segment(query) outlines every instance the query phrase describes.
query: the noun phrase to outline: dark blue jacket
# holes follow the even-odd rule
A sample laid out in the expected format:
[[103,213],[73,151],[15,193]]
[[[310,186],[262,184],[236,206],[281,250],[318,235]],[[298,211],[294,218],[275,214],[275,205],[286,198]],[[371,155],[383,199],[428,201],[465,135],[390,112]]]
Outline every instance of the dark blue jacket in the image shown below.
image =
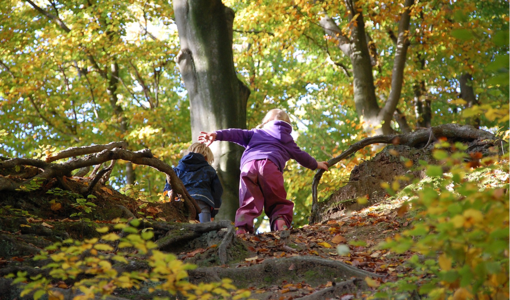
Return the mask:
[[[214,216],[218,211],[222,202],[221,198],[223,191],[222,186],[215,170],[205,159],[204,156],[198,153],[190,152],[179,161],[178,166],[174,170],[183,183],[190,195],[192,197],[196,200],[202,201],[210,205],[214,209],[211,209],[211,216]],[[164,190],[167,191],[172,190],[170,185],[167,181]]]

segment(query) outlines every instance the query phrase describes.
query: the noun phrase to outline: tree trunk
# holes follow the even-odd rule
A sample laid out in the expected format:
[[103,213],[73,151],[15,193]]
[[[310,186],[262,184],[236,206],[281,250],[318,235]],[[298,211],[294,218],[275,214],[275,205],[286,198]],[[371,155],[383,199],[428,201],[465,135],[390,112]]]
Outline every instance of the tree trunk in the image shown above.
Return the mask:
[[[475,105],[479,105],[479,103],[474,92],[472,85],[472,76],[468,73],[463,73],[459,79],[460,89],[461,92],[460,97],[467,102],[465,106],[466,108],[470,108]],[[466,118],[466,124],[471,125],[478,129],[480,125],[480,120],[477,116],[472,118]]]
[[[232,39],[232,25],[234,17],[233,10],[224,6],[220,0],[174,0],[175,17],[181,45],[181,51],[176,58],[189,96],[191,107],[191,118],[192,140],[196,141],[201,131],[211,132],[219,129],[232,128],[246,128],[246,106],[250,91],[237,77],[233,62]],[[235,210],[239,207],[238,188],[240,171],[239,166],[243,148],[232,143],[224,142],[219,142],[211,144],[211,149],[215,156],[214,166],[223,185],[224,190],[222,207],[216,218],[234,220]]]
[[326,15],[320,20],[320,23],[326,33],[336,41],[338,46],[346,56],[350,58],[353,69],[353,80],[354,98],[357,114],[364,123],[364,129],[369,135],[386,134],[392,134],[393,130],[390,125],[400,97],[403,83],[403,74],[407,55],[407,51],[409,44],[407,35],[409,30],[411,6],[414,4],[414,0],[405,0],[404,9],[400,17],[398,36],[396,42],[396,50],[392,75],[392,81],[390,94],[382,110],[378,105],[375,90],[372,65],[370,54],[367,42],[363,13],[359,10],[354,0],[345,0],[350,26],[350,36],[345,35],[333,19]]
[[431,127],[432,112],[431,107],[431,101],[425,96],[426,92],[425,87],[425,83],[422,79],[422,81],[415,83],[413,87],[414,97],[415,111],[416,109],[417,126],[426,128]]

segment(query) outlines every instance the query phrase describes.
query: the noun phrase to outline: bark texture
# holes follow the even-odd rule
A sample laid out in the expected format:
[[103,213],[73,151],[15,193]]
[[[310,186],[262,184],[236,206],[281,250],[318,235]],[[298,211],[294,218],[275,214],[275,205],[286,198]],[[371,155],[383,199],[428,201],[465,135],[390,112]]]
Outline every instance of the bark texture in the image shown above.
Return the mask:
[[382,108],[378,105],[374,83],[372,62],[368,45],[363,13],[359,11],[355,0],[345,0],[348,13],[348,19],[350,26],[350,37],[346,36],[331,17],[324,15],[320,22],[326,34],[332,37],[344,54],[350,58],[352,64],[353,76],[354,99],[358,116],[363,119],[365,127],[364,130],[371,135],[382,134],[392,134],[393,130],[390,125],[400,97],[403,83],[403,75],[407,54],[407,50],[409,45],[408,38],[408,33],[410,21],[410,11],[415,0],[406,0],[400,17],[398,34],[395,38],[396,44],[396,50],[392,75],[392,81],[390,93],[386,102]]
[[[470,73],[465,73],[459,78],[460,90],[461,92],[460,97],[467,102],[465,105],[466,108],[470,108],[476,105],[480,105],[476,97],[472,84],[472,77]],[[475,128],[479,128],[480,124],[480,120],[477,116],[472,118],[467,118],[466,124],[474,126]]]
[[[181,51],[176,58],[191,104],[191,118],[192,140],[196,141],[201,131],[211,132],[219,129],[232,128],[246,128],[246,105],[250,91],[238,78],[234,67],[232,45],[232,25],[234,17],[233,10],[224,6],[220,0],[177,0],[173,2],[181,46]],[[243,151],[242,147],[226,142],[220,142],[210,145],[215,157],[214,166],[224,187],[222,208],[216,218],[234,220],[235,210],[239,207],[238,198],[239,162]]]

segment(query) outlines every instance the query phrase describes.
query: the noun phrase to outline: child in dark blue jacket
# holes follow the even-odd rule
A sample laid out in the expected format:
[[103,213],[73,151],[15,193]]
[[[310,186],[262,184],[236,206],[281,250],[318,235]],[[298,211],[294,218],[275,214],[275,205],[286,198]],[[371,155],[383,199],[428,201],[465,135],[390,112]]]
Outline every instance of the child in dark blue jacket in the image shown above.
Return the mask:
[[[210,165],[214,159],[213,153],[207,145],[200,143],[193,143],[188,149],[186,155],[179,161],[178,165],[174,170],[183,183],[192,198],[194,198],[201,209],[199,216],[200,223],[211,221],[211,217],[215,216],[221,206],[223,189],[218,176],[214,168]],[[169,196],[172,195],[168,177],[163,191],[169,191]]]

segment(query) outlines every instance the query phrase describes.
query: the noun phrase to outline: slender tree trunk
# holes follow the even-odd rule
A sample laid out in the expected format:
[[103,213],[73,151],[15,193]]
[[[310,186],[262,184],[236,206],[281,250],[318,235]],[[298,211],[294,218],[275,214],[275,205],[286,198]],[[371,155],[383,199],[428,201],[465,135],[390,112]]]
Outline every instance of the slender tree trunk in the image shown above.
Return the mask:
[[[467,102],[465,106],[466,108],[470,108],[474,106],[480,104],[476,98],[472,84],[472,77],[470,73],[465,73],[460,76],[459,80],[460,86],[460,90],[461,92],[460,97]],[[479,117],[475,117],[466,119],[466,124],[471,125],[478,129],[480,125],[480,121]]]
[[409,43],[407,38],[410,21],[410,10],[415,0],[406,0],[404,6],[399,23],[399,29],[398,36],[396,40],[396,50],[392,75],[392,81],[390,94],[383,108],[379,107],[376,96],[371,59],[367,39],[364,18],[362,10],[358,10],[355,0],[344,0],[348,11],[348,19],[350,23],[350,36],[345,35],[332,18],[326,15],[319,21],[326,34],[336,40],[338,46],[346,56],[350,58],[353,69],[353,79],[354,99],[357,113],[364,123],[364,129],[369,135],[388,134],[392,134],[393,130],[390,125],[400,97],[403,83],[403,75]]
[[425,83],[424,81],[419,81],[413,85],[414,101],[415,108],[416,112],[417,124],[418,127],[427,127],[425,128],[431,127],[432,112],[431,107],[431,101],[424,95],[426,94]]
[[[201,131],[209,132],[220,129],[231,128],[246,128],[246,106],[250,91],[237,77],[233,62],[232,39],[232,25],[234,17],[233,10],[224,6],[220,0],[173,0],[175,15],[182,50],[176,58],[187,90],[191,105],[191,118],[192,138],[195,142]],[[239,206],[238,190],[240,169],[239,164],[243,148],[232,143],[224,142],[217,142],[212,144],[211,149],[215,156],[214,166],[217,171],[224,188],[223,202],[217,219],[234,219],[235,211]]]

